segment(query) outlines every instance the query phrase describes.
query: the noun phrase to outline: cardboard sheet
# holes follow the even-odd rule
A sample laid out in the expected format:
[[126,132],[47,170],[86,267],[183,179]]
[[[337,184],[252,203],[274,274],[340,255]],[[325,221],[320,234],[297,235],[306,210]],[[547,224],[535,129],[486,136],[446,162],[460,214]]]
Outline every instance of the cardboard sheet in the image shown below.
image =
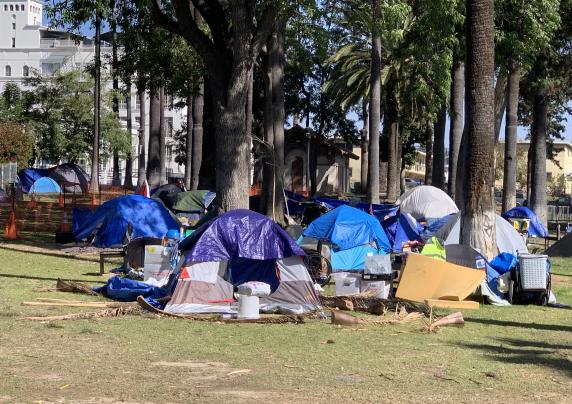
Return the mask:
[[468,309],[475,310],[481,308],[478,302],[469,300],[463,301],[456,301],[433,299],[426,299],[425,304],[430,307],[439,308],[447,308],[464,309]]
[[439,299],[453,301],[461,301],[467,298],[480,284],[485,278],[485,271],[460,266],[417,254],[409,254],[401,276],[396,294],[397,298],[418,302],[423,302],[427,299]]

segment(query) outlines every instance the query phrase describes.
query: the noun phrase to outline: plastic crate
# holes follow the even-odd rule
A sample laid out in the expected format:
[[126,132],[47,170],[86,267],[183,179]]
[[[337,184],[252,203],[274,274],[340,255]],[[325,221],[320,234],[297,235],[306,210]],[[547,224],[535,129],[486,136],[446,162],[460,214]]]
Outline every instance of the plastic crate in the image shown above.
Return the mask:
[[546,269],[547,255],[519,254],[518,258],[519,260],[520,284],[520,290],[546,290],[547,286],[547,274]]

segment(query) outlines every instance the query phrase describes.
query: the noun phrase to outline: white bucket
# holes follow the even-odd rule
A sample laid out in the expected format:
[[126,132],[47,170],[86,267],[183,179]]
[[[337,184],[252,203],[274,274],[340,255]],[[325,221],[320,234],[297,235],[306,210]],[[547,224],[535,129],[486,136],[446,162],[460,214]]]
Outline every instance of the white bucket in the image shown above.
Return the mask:
[[238,319],[260,319],[259,306],[259,296],[251,296],[239,294],[238,297]]

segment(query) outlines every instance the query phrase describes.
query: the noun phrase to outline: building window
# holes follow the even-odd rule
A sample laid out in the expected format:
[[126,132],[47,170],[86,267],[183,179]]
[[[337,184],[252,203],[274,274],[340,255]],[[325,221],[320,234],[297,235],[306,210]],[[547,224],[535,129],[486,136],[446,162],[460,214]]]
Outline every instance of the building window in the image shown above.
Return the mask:
[[19,11],[19,5],[15,5],[15,11]]
[[23,11],[25,11],[25,7],[22,3],[20,6],[20,10]]
[[4,11],[8,11],[8,5],[4,5]]
[[125,110],[127,107],[127,102],[126,98],[119,98],[118,101],[118,106],[120,110]]
[[28,66],[24,66],[23,69],[23,75],[24,77],[28,77],[29,75],[29,68]]
[[52,75],[59,70],[60,66],[60,63],[42,63],[42,74],[50,76]]
[[136,97],[136,108],[139,109],[140,107],[140,98],[138,94]]
[[173,149],[172,145],[167,145],[166,148],[166,156],[165,156],[167,161],[171,161],[172,159],[172,153]]
[[15,48],[16,46],[15,42],[15,38],[12,38],[12,48]]
[[165,117],[166,132],[166,136],[168,137],[172,137],[173,135],[173,118],[171,117],[167,117],[166,119]]
[[13,5],[10,5],[10,11],[14,11],[14,9]]
[[16,24],[14,21],[12,24],[12,29],[15,30],[16,30]]
[[6,65],[5,68],[5,76],[7,77],[11,77],[11,67],[10,65]]

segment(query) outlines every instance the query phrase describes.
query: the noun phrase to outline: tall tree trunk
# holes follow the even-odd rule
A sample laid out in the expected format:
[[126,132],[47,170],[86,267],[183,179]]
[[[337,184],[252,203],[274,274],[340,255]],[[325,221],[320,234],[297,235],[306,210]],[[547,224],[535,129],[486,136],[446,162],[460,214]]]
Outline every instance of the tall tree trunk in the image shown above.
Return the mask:
[[532,142],[531,142],[528,149],[527,154],[527,183],[526,188],[527,194],[526,198],[527,202],[527,206],[530,207],[531,193],[531,188],[532,166],[532,162],[535,158],[534,154],[534,149],[532,146]]
[[149,91],[149,126],[147,168],[147,177],[149,185],[152,188],[159,186],[161,181],[160,170],[161,122],[161,111],[160,91],[155,84],[152,84]]
[[450,118],[449,147],[448,192],[452,199],[456,201],[457,166],[463,129],[463,101],[465,81],[464,63],[461,61],[455,61],[453,68],[453,77],[451,93]]
[[367,193],[368,185],[368,158],[369,160],[368,151],[368,136],[369,116],[367,108],[367,102],[365,97],[362,102],[362,113],[363,127],[361,133],[361,164],[360,181],[361,193]]
[[279,223],[285,226],[284,213],[284,184],[283,184],[285,157],[284,126],[285,117],[284,104],[284,88],[283,84],[284,76],[284,43],[285,21],[280,18],[276,23],[276,29],[272,36],[270,51],[270,55],[272,78],[272,101],[274,144],[274,154],[275,196],[273,212],[273,219]]
[[531,131],[531,147],[534,151],[531,162],[530,196],[529,205],[530,209],[534,211],[543,224],[547,226],[547,217],[546,164],[547,114],[548,107],[547,92],[542,89],[537,91],[534,97],[533,114],[533,119]]
[[131,84],[128,80],[127,85],[127,90],[126,107],[127,130],[129,137],[129,149],[126,160],[125,172],[124,181],[124,185],[123,183],[125,189],[131,189],[133,186],[133,182],[132,173],[133,169],[132,148],[132,131],[133,127],[132,116],[132,103]]
[[[203,126],[204,116],[205,82],[204,84],[204,77],[199,84],[198,88],[198,92],[193,98],[193,133],[192,131],[193,143],[192,170],[191,188],[189,189],[195,190],[199,189],[199,177],[202,164],[203,150],[203,142],[204,130]],[[198,9],[194,9],[194,18],[198,26],[203,25],[203,19]]]
[[399,195],[399,182],[400,162],[398,153],[399,147],[399,128],[397,102],[394,85],[391,85],[386,88],[387,94],[387,98],[385,116],[385,125],[387,126],[388,142],[388,163],[387,186],[387,199],[390,203],[396,201]]
[[[115,12],[116,12],[115,5],[115,0],[111,0],[110,9],[111,13],[110,18],[110,26],[112,34],[112,77],[113,99],[113,111],[119,120],[119,101],[118,97],[119,93],[118,66],[118,53],[117,32],[117,28]],[[112,186],[121,186],[120,170],[119,153],[116,147],[113,151],[112,178]]]
[[432,123],[428,123],[426,127],[425,134],[425,149],[426,154],[425,159],[425,185],[431,185],[433,177],[433,145],[434,127]]
[[140,117],[138,135],[139,152],[138,159],[138,186],[142,185],[146,178],[146,144],[145,140],[146,122],[146,101],[145,90],[144,86],[138,85],[138,91],[137,96],[139,100],[139,115]]
[[494,13],[493,0],[466,0],[466,18],[467,68],[466,83],[467,125],[466,157],[464,187],[464,202],[461,207],[461,220],[460,243],[469,245],[478,250],[488,259],[492,259],[497,253],[493,191],[494,183],[494,149],[495,145],[493,76],[494,72]]
[[264,133],[263,164],[263,178],[261,202],[261,209],[267,216],[272,216],[273,202],[275,198],[274,171],[273,157],[274,149],[274,127],[272,107],[272,77],[271,54],[271,41],[269,38],[267,46],[266,60],[263,65],[264,71],[264,119],[263,123],[264,129]]
[[165,107],[165,90],[163,86],[159,90],[159,106],[160,126],[159,135],[160,133],[159,142],[159,172],[160,178],[159,185],[167,184],[166,155],[166,130]]
[[96,12],[95,29],[95,56],[94,60],[95,64],[94,85],[94,129],[93,138],[92,157],[91,161],[92,165],[90,184],[90,192],[93,194],[99,193],[99,159],[100,125],[100,89],[101,73],[101,31],[102,15],[100,11]]
[[[369,203],[379,204],[380,200],[379,195],[379,175],[380,165],[379,144],[381,95],[381,79],[380,75],[381,65],[381,38],[378,29],[374,26],[372,34],[372,47],[371,52],[372,60],[371,65],[370,88],[369,121],[369,142],[368,165],[368,190],[367,194]],[[379,0],[371,0],[373,21],[377,21],[380,15]]]
[[519,91],[520,71],[516,62],[512,62],[509,68],[507,91],[505,135],[504,164],[503,182],[502,213],[516,206],[516,186],[517,164],[517,141],[518,111]]
[[193,97],[192,90],[190,82],[188,85],[186,101],[187,108],[186,125],[186,143],[185,147],[186,153],[185,165],[184,180],[185,187],[187,190],[191,190],[192,178],[193,145]]
[[501,73],[497,78],[495,85],[494,92],[494,121],[495,145],[499,142],[500,130],[504,113],[506,108],[507,99],[506,98],[507,77]]
[[445,189],[445,136],[447,112],[446,107],[443,107],[437,117],[434,128],[433,158],[432,185],[443,190]]

